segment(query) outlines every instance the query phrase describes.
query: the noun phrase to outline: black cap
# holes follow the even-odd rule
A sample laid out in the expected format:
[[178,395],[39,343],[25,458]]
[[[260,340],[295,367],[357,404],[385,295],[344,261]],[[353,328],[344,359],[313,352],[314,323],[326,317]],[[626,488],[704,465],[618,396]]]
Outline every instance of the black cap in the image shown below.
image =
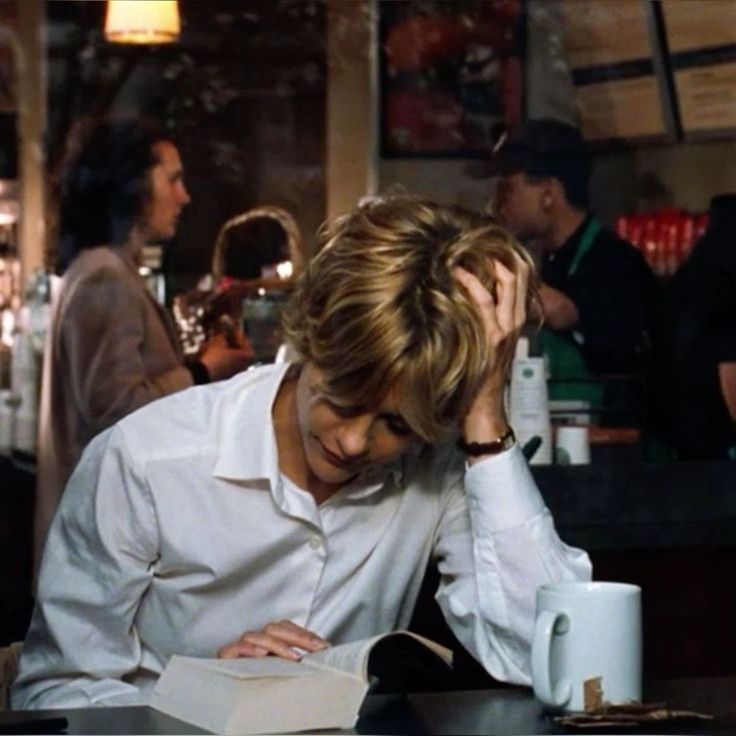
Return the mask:
[[521,172],[534,176],[565,178],[571,169],[587,169],[589,165],[585,144],[578,128],[564,122],[553,119],[537,119],[524,122],[514,129],[505,139],[501,139],[494,150],[491,162],[491,170],[498,175],[506,175]]

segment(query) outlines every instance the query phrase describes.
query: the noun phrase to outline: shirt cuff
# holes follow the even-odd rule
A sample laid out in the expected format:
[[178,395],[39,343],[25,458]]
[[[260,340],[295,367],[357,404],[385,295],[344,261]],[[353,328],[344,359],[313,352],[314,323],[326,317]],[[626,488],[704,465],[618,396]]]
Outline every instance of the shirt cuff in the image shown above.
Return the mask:
[[506,452],[480,460],[465,470],[465,488],[472,514],[479,512],[484,521],[483,526],[490,532],[496,532],[522,525],[545,511],[546,507],[519,446],[517,444]]

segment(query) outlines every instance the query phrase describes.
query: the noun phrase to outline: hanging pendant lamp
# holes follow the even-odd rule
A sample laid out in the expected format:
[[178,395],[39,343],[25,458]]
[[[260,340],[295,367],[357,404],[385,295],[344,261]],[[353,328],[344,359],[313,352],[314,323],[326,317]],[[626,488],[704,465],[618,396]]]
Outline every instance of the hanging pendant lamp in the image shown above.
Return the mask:
[[180,35],[180,18],[177,0],[107,0],[107,7],[104,30],[106,39],[111,42],[125,44],[159,44],[176,42]]

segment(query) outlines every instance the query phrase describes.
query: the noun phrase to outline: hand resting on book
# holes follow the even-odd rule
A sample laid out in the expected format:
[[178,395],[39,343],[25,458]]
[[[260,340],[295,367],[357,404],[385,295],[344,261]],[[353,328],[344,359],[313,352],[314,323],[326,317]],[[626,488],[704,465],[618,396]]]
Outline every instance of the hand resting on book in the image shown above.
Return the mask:
[[292,646],[307,652],[317,652],[329,647],[330,643],[313,632],[287,620],[268,623],[264,628],[258,631],[245,631],[238,641],[231,643],[220,648],[217,654],[218,658],[231,659],[246,657],[262,657],[273,655],[294,661],[301,660],[301,655]]

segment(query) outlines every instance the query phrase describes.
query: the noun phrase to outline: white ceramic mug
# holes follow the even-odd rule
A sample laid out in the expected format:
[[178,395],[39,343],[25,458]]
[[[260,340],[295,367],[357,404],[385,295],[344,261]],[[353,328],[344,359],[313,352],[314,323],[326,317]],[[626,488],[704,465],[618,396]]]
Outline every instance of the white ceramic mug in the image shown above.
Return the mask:
[[537,591],[537,610],[532,650],[532,675],[534,694],[548,710],[586,711],[605,703],[619,704],[642,699],[642,657],[641,590],[637,585],[608,582],[558,583],[541,586]]
[[555,436],[555,453],[556,463],[562,465],[571,465],[586,464],[590,462],[590,449],[588,428],[584,426],[560,426],[556,428]]

